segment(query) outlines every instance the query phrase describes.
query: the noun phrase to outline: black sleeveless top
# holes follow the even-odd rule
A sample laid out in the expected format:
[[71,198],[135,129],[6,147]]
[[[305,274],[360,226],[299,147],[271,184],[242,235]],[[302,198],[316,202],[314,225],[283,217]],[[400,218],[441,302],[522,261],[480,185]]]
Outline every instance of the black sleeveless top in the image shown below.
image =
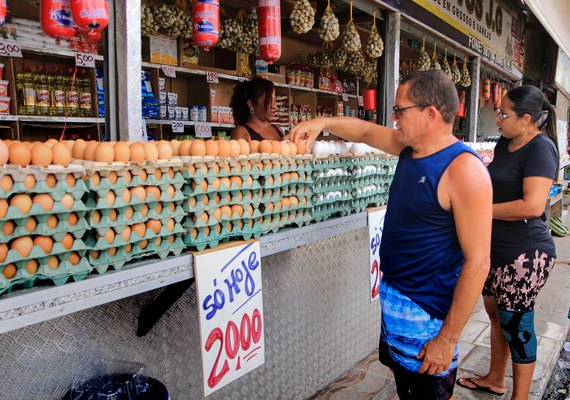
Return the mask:
[[[242,126],[247,130],[250,136],[251,140],[259,141],[266,140],[263,137],[247,124],[243,124]],[[271,124],[271,125],[275,130],[278,134],[281,139],[284,136],[280,129],[276,127],[277,126]]]

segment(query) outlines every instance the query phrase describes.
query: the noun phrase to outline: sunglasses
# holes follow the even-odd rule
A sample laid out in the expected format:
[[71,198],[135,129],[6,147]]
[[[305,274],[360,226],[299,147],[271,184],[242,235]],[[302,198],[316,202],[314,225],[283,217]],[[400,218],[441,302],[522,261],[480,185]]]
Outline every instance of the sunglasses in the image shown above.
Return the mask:
[[397,105],[393,105],[392,109],[396,118],[400,118],[401,114],[405,111],[409,109],[416,108],[424,108],[429,107],[429,104],[416,104],[418,105],[414,105],[406,107],[400,107]]
[[498,107],[495,111],[496,115],[502,119],[500,120],[503,120],[513,116],[519,116],[516,114],[509,114],[507,113],[503,110],[499,108]]

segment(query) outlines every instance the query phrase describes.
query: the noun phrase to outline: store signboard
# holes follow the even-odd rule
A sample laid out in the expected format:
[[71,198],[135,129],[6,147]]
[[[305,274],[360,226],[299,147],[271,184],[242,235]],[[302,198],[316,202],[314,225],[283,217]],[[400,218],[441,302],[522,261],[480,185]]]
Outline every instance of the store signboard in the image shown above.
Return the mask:
[[258,240],[252,240],[247,242],[237,242],[194,254],[194,264],[197,292],[197,300],[199,313],[204,395],[207,396],[265,363],[265,354],[260,245]]
[[558,54],[558,58],[555,72],[555,76],[554,80],[556,84],[560,89],[564,91],[567,96],[570,96],[570,59],[559,47]]
[[[413,0],[409,2],[403,2],[399,0],[386,0],[387,4],[399,9],[413,18],[427,23],[461,45],[469,48],[478,53],[484,58],[497,67],[518,77],[522,77],[523,63],[520,50],[521,46],[517,46],[517,41],[514,35],[518,28],[518,19],[513,17],[510,10],[501,3],[495,0]],[[431,21],[429,17],[430,13],[453,29],[439,29],[437,21]]]
[[370,276],[370,301],[372,302],[379,298],[379,288],[381,276],[380,266],[381,262],[379,253],[386,211],[386,209],[379,209],[370,209],[368,213],[369,239],[369,263],[368,268]]

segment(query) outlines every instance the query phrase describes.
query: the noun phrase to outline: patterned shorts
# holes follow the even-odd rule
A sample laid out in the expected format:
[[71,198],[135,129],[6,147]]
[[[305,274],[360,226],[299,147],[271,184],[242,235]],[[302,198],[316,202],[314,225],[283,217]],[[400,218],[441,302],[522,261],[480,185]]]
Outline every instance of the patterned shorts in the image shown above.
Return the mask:
[[536,298],[540,290],[544,285],[555,264],[555,258],[547,253],[535,249],[531,249],[520,255],[511,262],[499,267],[492,267],[482,292],[483,296],[491,296],[495,298],[499,309],[507,311],[525,312],[533,310]]

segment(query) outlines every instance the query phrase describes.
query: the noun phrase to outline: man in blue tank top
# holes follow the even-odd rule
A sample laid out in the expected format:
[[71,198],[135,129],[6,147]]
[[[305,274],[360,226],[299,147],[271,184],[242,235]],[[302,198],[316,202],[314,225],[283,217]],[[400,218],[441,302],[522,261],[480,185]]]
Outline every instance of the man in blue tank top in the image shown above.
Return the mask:
[[309,146],[323,130],[353,142],[363,142],[399,157],[398,167],[391,186],[380,252],[383,276],[380,291],[382,322],[379,349],[381,362],[393,369],[399,397],[404,400],[432,399],[443,400],[452,398],[457,368],[457,340],[478,299],[489,270],[492,215],[492,190],[489,175],[484,165],[471,149],[452,135],[453,122],[458,109],[458,96],[454,85],[443,71],[415,72],[400,83],[392,116],[396,128],[392,129],[350,117],[316,118],[298,125],[290,132],[293,142],[306,137]]

